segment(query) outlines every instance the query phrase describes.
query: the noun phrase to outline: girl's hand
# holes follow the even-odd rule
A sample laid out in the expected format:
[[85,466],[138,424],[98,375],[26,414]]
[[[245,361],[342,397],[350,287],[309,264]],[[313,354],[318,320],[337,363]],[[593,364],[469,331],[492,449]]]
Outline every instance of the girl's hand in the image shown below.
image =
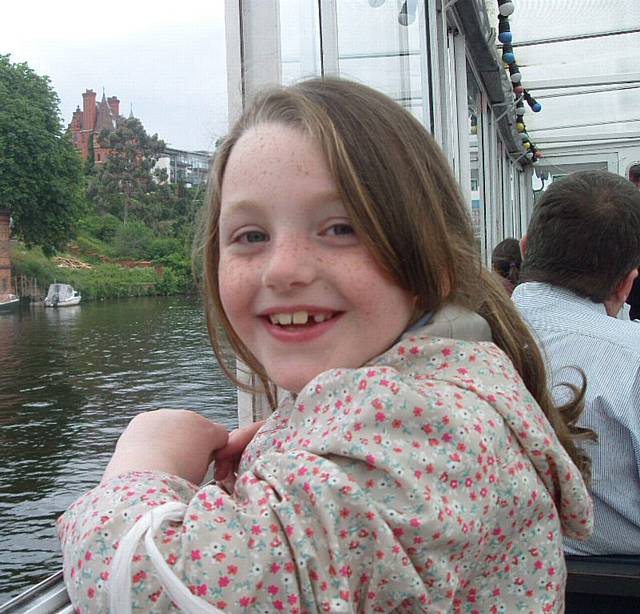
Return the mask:
[[195,484],[200,484],[204,478],[215,451],[226,446],[229,434],[224,426],[212,422],[195,412],[184,410],[158,410],[138,414],[129,424],[118,440],[114,454],[103,476],[103,481],[128,471],[149,470],[161,471],[179,476]]
[[263,420],[235,430],[230,433],[227,444],[215,452],[215,467],[214,476],[216,480],[223,481],[233,473],[237,467],[241,456],[246,446],[250,443],[257,431],[261,428],[265,421]]

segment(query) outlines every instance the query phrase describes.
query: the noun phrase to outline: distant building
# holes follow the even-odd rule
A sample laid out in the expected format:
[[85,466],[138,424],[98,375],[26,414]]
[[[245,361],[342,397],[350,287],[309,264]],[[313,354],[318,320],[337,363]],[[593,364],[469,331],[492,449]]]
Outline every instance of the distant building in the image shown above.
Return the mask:
[[164,169],[167,173],[168,183],[182,183],[188,187],[195,187],[206,183],[209,169],[213,156],[210,152],[204,151],[189,152],[172,148],[166,148],[161,156],[156,163],[155,169]]
[[92,147],[95,164],[100,165],[109,157],[109,150],[100,146],[97,137],[103,129],[114,130],[120,122],[124,121],[124,117],[120,115],[119,110],[120,100],[115,96],[106,98],[104,92],[101,101],[96,104],[96,93],[88,88],[83,95],[83,110],[78,106],[74,113],[69,127],[74,145],[81,154],[84,161],[90,157]]

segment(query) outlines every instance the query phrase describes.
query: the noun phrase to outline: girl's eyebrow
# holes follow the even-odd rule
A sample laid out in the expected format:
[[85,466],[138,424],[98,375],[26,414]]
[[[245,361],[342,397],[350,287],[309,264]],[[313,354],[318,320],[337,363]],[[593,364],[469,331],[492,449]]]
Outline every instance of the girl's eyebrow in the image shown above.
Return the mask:
[[231,212],[243,212],[244,210],[251,211],[255,209],[260,206],[256,202],[249,200],[239,200],[237,201],[227,201],[227,203],[223,210],[225,209]]
[[[316,193],[310,198],[302,203],[314,206],[319,205],[325,205],[342,204],[342,196],[335,190],[327,190]],[[242,212],[246,210],[250,212],[263,207],[263,203],[259,200],[245,199],[225,201],[225,209],[230,212]]]

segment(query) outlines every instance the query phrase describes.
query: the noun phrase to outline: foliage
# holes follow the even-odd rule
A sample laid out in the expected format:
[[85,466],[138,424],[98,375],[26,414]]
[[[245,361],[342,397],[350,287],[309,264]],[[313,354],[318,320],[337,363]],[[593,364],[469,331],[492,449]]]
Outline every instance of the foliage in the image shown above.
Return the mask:
[[[79,221],[80,232],[73,246],[73,256],[91,264],[92,268],[88,270],[59,269],[39,250],[14,249],[14,274],[21,274],[37,279],[40,286],[44,288],[55,280],[69,283],[82,292],[84,300],[131,296],[187,294],[196,291],[191,268],[189,241],[184,231],[194,223],[186,223],[181,226],[171,224],[166,228],[174,232],[177,228],[183,231],[176,237],[158,236],[142,222],[132,218],[126,225],[113,216],[87,215]],[[132,260],[153,260],[156,267],[131,268]],[[127,259],[127,266],[119,266],[117,260],[105,264],[104,255],[111,259]],[[103,235],[107,240],[98,237]]]
[[144,223],[137,221],[131,221],[125,224],[121,224],[117,229],[113,242],[115,256],[120,258],[143,259],[148,256],[149,245],[153,238],[153,232]]
[[112,245],[81,231],[75,240],[74,244],[83,260],[91,264],[100,263],[103,261],[101,256],[105,256],[111,259],[114,255],[114,250]]
[[151,197],[160,187],[153,177],[153,167],[165,148],[164,142],[159,139],[157,135],[149,136],[140,121],[135,118],[128,118],[120,123],[113,131],[103,130],[97,138],[99,146],[110,149],[109,158],[95,170],[95,175],[89,185],[87,193],[99,212],[116,215],[127,223],[130,212],[141,220],[150,213],[148,205],[153,201]]
[[142,259],[163,262],[167,256],[175,255],[180,259],[189,258],[196,225],[203,202],[204,190],[200,188],[186,188],[180,185],[168,184],[153,193],[154,200],[148,201],[143,211],[130,216],[126,225],[113,215],[94,212],[83,217],[78,225],[81,232],[103,241],[107,244],[102,252],[112,257]]
[[99,215],[95,214],[90,214],[80,219],[78,223],[78,230],[83,231],[102,241],[111,241],[115,236],[117,231],[121,224],[120,220],[116,217],[110,214]]
[[164,295],[181,294],[183,293],[182,288],[183,285],[180,278],[173,269],[166,269],[163,274],[162,277],[156,287],[159,294]]
[[155,238],[150,241],[147,250],[147,256],[152,260],[159,261],[175,254],[180,254],[185,252],[184,244],[180,239],[168,237],[170,238]]
[[175,260],[163,269],[163,277],[160,283],[157,287],[159,293],[170,295],[171,294],[194,294],[197,290],[191,267],[191,261],[185,258],[179,259],[175,256],[171,256]]
[[92,132],[89,137],[88,148],[88,156],[84,163],[84,171],[86,175],[93,174],[95,168],[95,155],[94,136]]
[[73,287],[81,292],[84,300],[154,295],[159,294],[157,286],[162,279],[162,274],[151,268],[126,268],[113,264],[104,264],[89,270],[74,270],[69,272],[66,278]]
[[11,213],[14,235],[30,245],[39,245],[48,255],[60,249],[74,235],[74,225],[82,209],[81,186],[82,162],[69,137],[63,133],[59,112],[59,101],[47,77],[37,75],[26,63],[12,64],[8,55],[0,55],[0,208],[8,208]]
[[37,280],[40,286],[46,290],[47,286],[55,281],[59,275],[59,270],[51,260],[45,256],[41,248],[34,248],[30,250],[23,247],[12,248],[11,257],[11,262],[14,275],[23,275],[26,277]]
[[[89,269],[71,269],[58,267],[38,249],[30,250],[18,247],[12,250],[12,267],[15,275],[22,275],[37,280],[39,286],[45,291],[49,284],[56,282],[68,283],[81,292],[83,300],[165,294],[166,282],[159,291],[158,287],[163,281],[166,272],[152,268],[127,268],[112,264],[101,263]],[[181,293],[181,288],[170,294]]]
[[[170,271],[175,275],[173,292],[167,292],[168,294],[179,293],[191,293],[196,290],[195,283],[193,276],[191,259],[187,256],[176,254],[172,254],[159,260],[160,263],[166,268],[165,273]],[[163,280],[164,283],[168,283],[168,280]]]

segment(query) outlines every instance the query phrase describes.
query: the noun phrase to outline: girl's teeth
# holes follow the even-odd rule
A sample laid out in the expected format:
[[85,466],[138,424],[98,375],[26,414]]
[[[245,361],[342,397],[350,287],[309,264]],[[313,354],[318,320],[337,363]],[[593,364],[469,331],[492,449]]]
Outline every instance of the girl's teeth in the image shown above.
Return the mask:
[[308,313],[303,311],[299,312],[297,312],[293,313],[293,319],[292,317],[293,324],[297,324],[302,325],[307,323],[308,319]]
[[[270,322],[275,325],[287,326],[288,325],[304,325],[308,323],[309,319],[309,313],[304,311],[299,311],[301,312],[270,314],[269,316]],[[312,316],[314,323],[320,323],[326,321],[331,317],[331,314],[319,313]]]

